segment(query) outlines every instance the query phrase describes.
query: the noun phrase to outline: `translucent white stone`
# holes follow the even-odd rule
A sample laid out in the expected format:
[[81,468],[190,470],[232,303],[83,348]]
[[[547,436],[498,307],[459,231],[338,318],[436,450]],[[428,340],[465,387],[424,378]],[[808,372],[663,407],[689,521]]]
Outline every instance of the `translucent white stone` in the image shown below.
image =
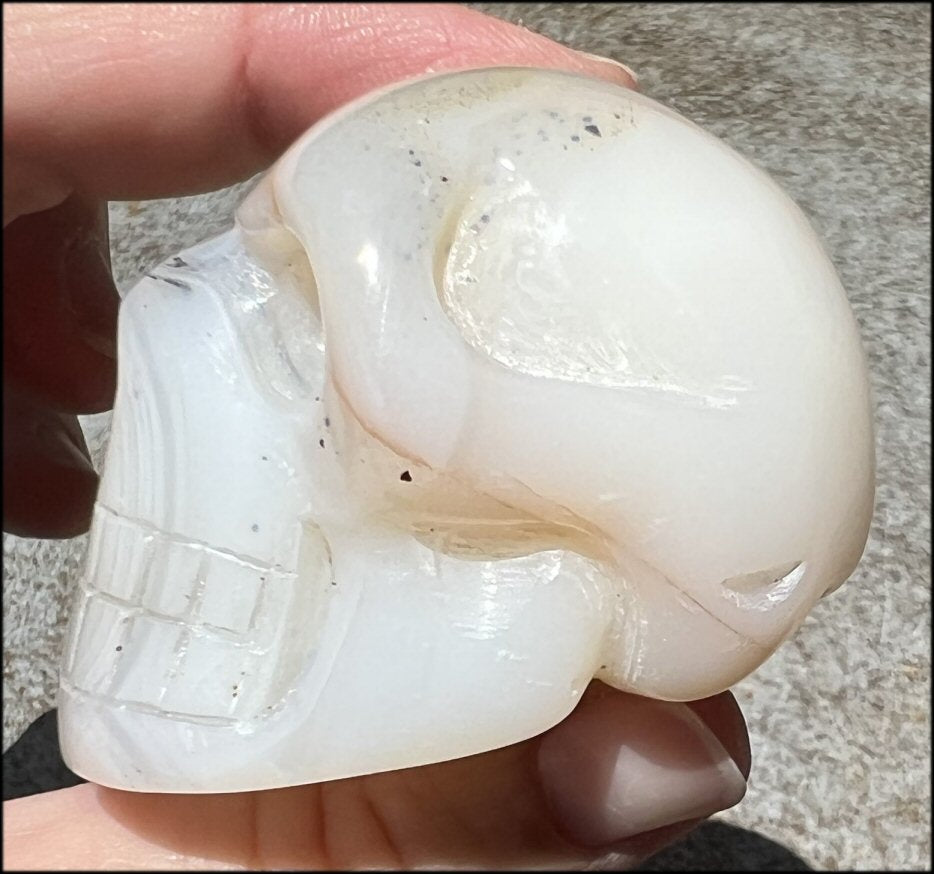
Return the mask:
[[836,273],[805,217],[772,181],[719,141],[643,94],[565,73],[503,68],[426,78],[365,97],[318,124],[287,152],[243,205],[232,231],[179,254],[143,278],[123,303],[113,432],[92,529],[92,551],[66,658],[59,709],[64,757],[74,771],[103,785],[160,792],[218,792],[283,786],[426,764],[518,742],[566,717],[592,677],[641,694],[680,701],[714,694],[752,671],[857,564],[865,542],[873,503],[873,444],[867,374],[856,325]]

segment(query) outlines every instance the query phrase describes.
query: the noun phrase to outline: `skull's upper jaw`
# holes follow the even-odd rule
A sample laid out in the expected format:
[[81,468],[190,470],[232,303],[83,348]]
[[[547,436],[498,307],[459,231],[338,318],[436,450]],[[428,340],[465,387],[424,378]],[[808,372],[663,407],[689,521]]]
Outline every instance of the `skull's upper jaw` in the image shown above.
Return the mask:
[[741,679],[790,633],[825,589],[843,580],[859,558],[872,506],[872,451],[863,361],[841,288],[805,221],[774,187],[730,152],[642,96],[563,74],[490,71],[423,82],[346,111],[296,145],[250,199],[234,232],[170,259],[129,294],[121,314],[119,391],[89,559],[68,651],[60,708],[63,750],[72,769],[101,784],[152,791],[217,792],[280,786],[424,764],[505,745],[539,733],[568,714],[593,675],[623,689],[670,699],[703,698]]

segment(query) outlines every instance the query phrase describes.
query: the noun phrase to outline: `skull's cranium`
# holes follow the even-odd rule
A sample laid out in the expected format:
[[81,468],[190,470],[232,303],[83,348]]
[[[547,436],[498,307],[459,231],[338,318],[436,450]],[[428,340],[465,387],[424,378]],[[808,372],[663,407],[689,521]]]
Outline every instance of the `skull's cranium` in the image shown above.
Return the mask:
[[835,272],[803,215],[771,181],[718,141],[646,97],[608,84],[557,72],[497,69],[433,77],[370,95],[315,127],[281,159],[243,206],[234,229],[163,264],[131,291],[120,315],[120,385],[89,557],[63,670],[60,713],[64,754],[72,769],[101,784],[148,791],[232,791],[310,782],[434,762],[516,742],[546,729],[569,713],[592,677],[645,695],[684,700],[719,692],[755,668],[856,565],[866,539],[873,497],[873,446],[867,378],[856,327]]

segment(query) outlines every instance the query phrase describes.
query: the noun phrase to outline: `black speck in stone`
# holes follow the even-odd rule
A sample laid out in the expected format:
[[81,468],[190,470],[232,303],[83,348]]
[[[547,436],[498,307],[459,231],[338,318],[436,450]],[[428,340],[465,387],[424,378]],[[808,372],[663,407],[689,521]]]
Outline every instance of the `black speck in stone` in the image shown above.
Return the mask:
[[589,116],[584,116],[582,119],[584,123],[590,123],[593,121],[592,116],[587,115]]
[[490,217],[488,214],[484,214],[480,216],[480,221],[485,224],[489,222],[490,221]]
[[324,438],[318,440],[319,444],[319,445],[321,448],[325,448],[325,443],[323,439]]
[[570,138],[572,142],[580,142],[580,137],[577,135],[572,135]]
[[412,163],[414,163],[414,166],[418,167],[422,166],[422,162],[420,160],[416,160]]
[[324,422],[325,427],[329,427],[330,425],[330,421],[329,417],[325,417]]
[[614,118],[619,119],[617,120],[621,119],[621,118],[620,114],[616,113],[614,113]]
[[400,480],[404,482],[412,482],[412,477],[409,471],[407,470],[402,472],[400,476]]
[[449,180],[447,176],[441,176],[440,178],[442,182],[448,182]]
[[408,153],[411,156],[415,155],[414,154],[414,150],[409,148]]
[[584,130],[594,136],[598,137],[602,136],[598,126],[593,124],[585,126]]
[[264,456],[261,456],[262,460],[267,461],[268,461],[268,457],[266,455],[262,455]]
[[251,527],[252,532],[258,532],[259,528],[258,524],[254,523]]
[[183,268],[188,266],[187,262],[179,256],[175,256],[170,263],[170,266],[174,268]]
[[119,645],[115,647],[115,651],[117,652],[121,652],[123,648],[122,645]]

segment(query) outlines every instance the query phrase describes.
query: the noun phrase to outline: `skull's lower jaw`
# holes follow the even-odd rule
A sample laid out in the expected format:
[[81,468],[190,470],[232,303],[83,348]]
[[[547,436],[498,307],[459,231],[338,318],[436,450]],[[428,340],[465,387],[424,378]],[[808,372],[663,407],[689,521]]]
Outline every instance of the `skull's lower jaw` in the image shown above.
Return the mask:
[[[552,550],[506,560],[510,572],[484,576],[482,562],[443,557],[391,527],[366,534],[321,531],[310,526],[296,574],[250,565],[242,558],[203,543],[187,542],[98,506],[90,555],[60,693],[59,716],[64,759],[73,770],[96,783],[122,789],[170,793],[233,792],[302,784],[422,765],[478,753],[527,739],[561,720],[573,709],[594,673],[617,686],[640,688],[667,697],[697,697],[698,682],[727,685],[766,655],[706,614],[696,613],[688,635],[678,603],[657,587],[641,623],[636,598],[628,622],[608,628],[607,616],[620,616],[615,593],[593,563],[570,552]],[[173,605],[159,587],[169,566],[181,574],[188,552],[191,597],[181,593]],[[264,578],[252,599],[243,594],[250,572]],[[218,601],[210,580],[222,581],[229,599]],[[671,628],[659,623],[660,615],[671,615]]]
[[[441,572],[424,572],[430,550],[389,529],[366,540],[334,534],[330,538],[331,565],[301,572],[306,586],[316,573],[326,575],[332,600],[326,605],[327,621],[306,637],[300,603],[278,623],[262,619],[267,590],[260,593],[244,630],[209,623],[210,594],[203,586],[193,599],[201,605],[173,616],[148,593],[147,582],[167,544],[159,533],[98,507],[93,536],[95,542],[60,693],[59,714],[64,759],[74,771],[98,784],[139,791],[180,792],[244,791],[328,780],[446,760],[518,742],[561,720],[573,708],[591,678],[605,630],[600,581],[587,578],[587,561],[555,551],[514,559],[507,592],[496,592],[476,574],[477,562],[447,560]],[[222,569],[230,581],[237,560],[204,544],[186,545],[201,554],[198,581]],[[96,569],[117,553],[129,557],[125,577],[126,589],[105,581]],[[263,651],[259,631],[265,621],[279,643]],[[286,652],[296,635],[314,646]],[[289,577],[281,574],[270,586],[289,587]]]

